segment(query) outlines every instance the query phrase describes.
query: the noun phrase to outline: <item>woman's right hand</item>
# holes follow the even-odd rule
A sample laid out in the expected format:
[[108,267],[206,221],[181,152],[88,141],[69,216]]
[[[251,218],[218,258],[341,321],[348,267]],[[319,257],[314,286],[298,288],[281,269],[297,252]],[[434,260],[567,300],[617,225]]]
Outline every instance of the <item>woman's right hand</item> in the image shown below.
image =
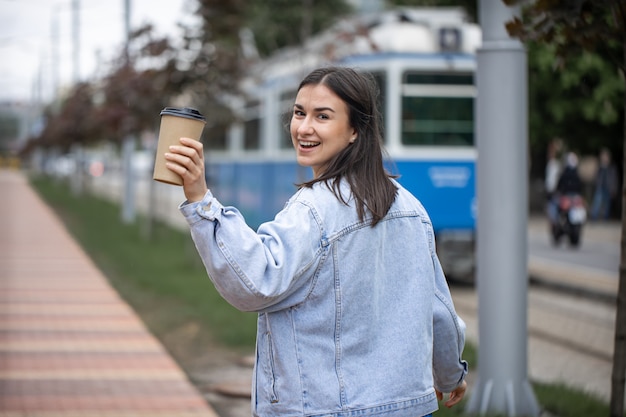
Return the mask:
[[180,175],[183,180],[183,187],[185,196],[188,202],[196,202],[202,200],[208,189],[205,178],[204,155],[202,142],[184,137],[180,139],[180,145],[174,145],[169,147],[169,152],[165,154],[166,163],[166,167],[176,174]]

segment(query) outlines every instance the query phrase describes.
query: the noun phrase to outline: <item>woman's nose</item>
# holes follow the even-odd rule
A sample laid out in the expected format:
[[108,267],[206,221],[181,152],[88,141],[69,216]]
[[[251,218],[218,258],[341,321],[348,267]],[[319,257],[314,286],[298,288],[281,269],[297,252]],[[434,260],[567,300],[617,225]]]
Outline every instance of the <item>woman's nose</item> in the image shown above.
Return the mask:
[[308,117],[303,118],[297,128],[297,132],[301,134],[310,134],[313,130],[312,124]]

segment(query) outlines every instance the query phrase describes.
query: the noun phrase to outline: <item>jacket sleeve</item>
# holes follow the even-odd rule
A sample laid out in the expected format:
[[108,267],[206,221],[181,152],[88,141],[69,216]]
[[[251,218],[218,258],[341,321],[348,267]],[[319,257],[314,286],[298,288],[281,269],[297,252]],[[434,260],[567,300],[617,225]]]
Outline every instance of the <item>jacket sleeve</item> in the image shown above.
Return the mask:
[[442,392],[451,392],[462,383],[468,372],[468,363],[461,358],[464,347],[466,325],[456,313],[447,283],[437,255],[433,251],[432,255],[435,273],[435,287],[433,303],[433,373],[435,388]]
[[257,232],[250,228],[237,208],[224,206],[208,191],[202,201],[188,204],[183,203],[179,208],[189,224],[193,240],[209,276],[219,293],[232,305],[239,310],[261,312],[285,307],[285,303],[298,303],[308,294],[314,272],[320,261],[320,256],[323,251],[321,228],[310,207],[297,201],[289,203],[273,220],[260,226]]

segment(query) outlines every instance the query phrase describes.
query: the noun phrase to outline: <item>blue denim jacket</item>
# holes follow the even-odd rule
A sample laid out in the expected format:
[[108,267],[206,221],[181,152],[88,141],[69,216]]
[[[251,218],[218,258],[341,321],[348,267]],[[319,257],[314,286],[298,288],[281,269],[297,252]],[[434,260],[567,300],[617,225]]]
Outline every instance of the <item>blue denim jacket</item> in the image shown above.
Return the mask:
[[349,205],[342,204],[323,183],[299,190],[273,220],[260,226],[257,232],[249,228],[236,208],[223,206],[209,191],[201,202],[181,205],[180,210],[188,221],[196,247],[216,288],[227,301],[240,310],[259,312],[255,367],[253,379],[252,408],[254,416],[358,416],[381,415],[397,417],[414,417],[429,414],[438,408],[434,387],[443,392],[450,392],[464,380],[468,366],[462,359],[465,325],[456,314],[448,287],[436,254],[433,229],[429,217],[420,202],[396,182],[398,194],[386,217],[374,227],[359,220],[346,184],[341,184]]

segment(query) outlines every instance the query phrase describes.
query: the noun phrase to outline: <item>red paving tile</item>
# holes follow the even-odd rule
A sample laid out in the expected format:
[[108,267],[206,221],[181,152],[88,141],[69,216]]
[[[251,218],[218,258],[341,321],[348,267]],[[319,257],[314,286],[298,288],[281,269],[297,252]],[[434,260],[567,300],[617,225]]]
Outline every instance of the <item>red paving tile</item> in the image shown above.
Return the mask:
[[24,177],[16,172],[0,170],[0,262],[0,417],[165,417],[217,417],[216,413],[195,389],[182,371],[156,339],[150,334],[134,311],[121,299],[101,273],[66,231],[52,212],[29,187]]
[[166,370],[179,370],[178,366],[160,352],[84,352],[18,351],[0,352],[0,372],[7,371],[69,371],[87,369],[91,371],[110,370],[124,370],[128,371],[139,370],[161,371]]

